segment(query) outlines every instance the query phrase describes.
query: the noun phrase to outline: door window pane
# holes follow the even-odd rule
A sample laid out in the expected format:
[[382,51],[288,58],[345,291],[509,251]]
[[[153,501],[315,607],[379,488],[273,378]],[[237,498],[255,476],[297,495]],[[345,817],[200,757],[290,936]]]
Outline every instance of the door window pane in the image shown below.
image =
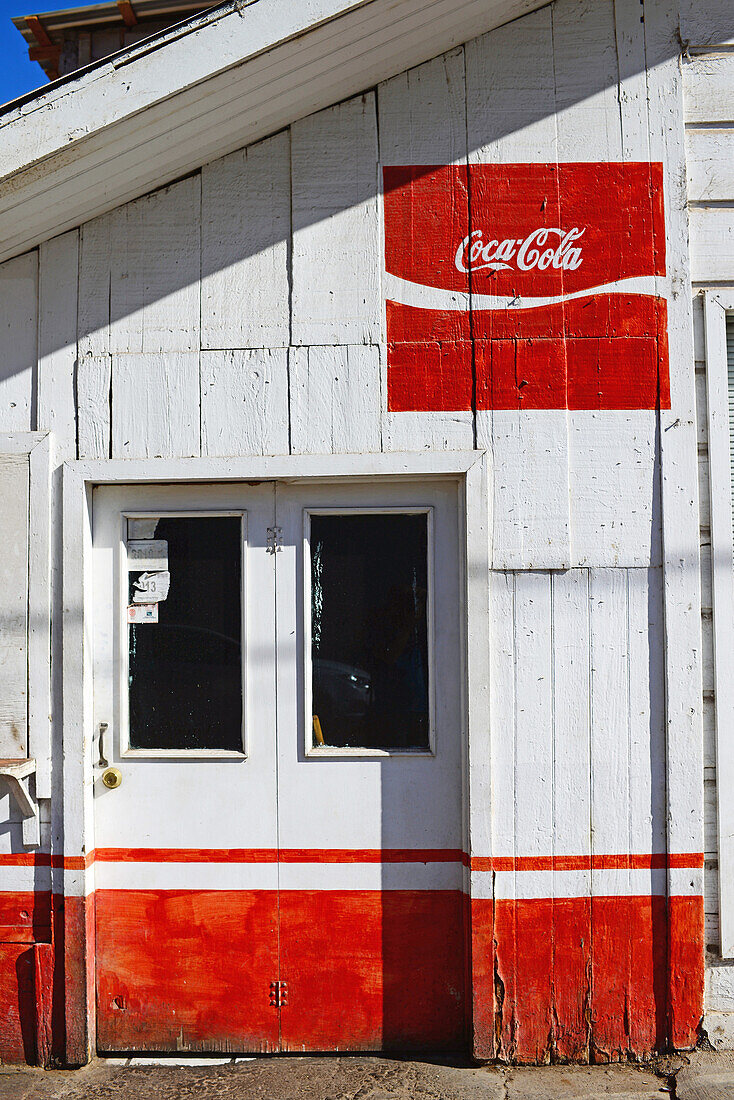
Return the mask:
[[129,744],[132,749],[226,750],[242,752],[241,565],[241,519],[237,517],[163,517],[156,522],[128,520],[128,544]]
[[313,745],[393,750],[427,750],[429,746],[429,681],[427,613],[427,514],[388,514],[311,515],[311,604]]

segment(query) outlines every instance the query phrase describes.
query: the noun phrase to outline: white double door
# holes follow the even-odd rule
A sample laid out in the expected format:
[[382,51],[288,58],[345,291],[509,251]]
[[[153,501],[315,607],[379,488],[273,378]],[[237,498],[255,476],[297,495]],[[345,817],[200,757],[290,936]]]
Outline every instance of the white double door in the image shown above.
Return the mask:
[[465,956],[463,895],[461,621],[459,493],[456,481],[103,486],[94,495],[94,718],[96,950],[98,1045],[100,1050],[346,1050],[460,1047],[464,1041]]

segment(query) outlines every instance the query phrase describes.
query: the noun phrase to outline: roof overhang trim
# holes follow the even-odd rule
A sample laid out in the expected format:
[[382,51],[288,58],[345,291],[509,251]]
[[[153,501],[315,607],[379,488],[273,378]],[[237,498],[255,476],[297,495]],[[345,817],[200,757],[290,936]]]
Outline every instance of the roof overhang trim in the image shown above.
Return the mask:
[[44,88],[39,94],[9,106],[0,118],[0,261],[200,167],[203,163],[271,134],[295,121],[542,5],[544,0],[300,0],[232,0]]

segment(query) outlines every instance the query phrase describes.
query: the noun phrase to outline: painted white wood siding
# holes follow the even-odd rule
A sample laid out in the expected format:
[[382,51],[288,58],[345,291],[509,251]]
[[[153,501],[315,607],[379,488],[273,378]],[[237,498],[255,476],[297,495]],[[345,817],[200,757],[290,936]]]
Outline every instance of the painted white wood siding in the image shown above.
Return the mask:
[[[378,88],[301,120],[286,131],[204,166],[201,172],[83,225],[79,233],[76,348],[69,344],[65,379],[54,369],[66,420],[74,400],[79,457],[189,456],[231,453],[403,450],[486,447],[492,451],[492,562],[497,568],[643,567],[660,562],[660,512],[656,503],[655,414],[573,412],[389,413],[386,404],[380,169],[382,164],[638,159],[649,157],[643,44],[632,0],[591,5],[557,2],[383,83]],[[30,423],[37,326],[13,306],[7,323],[15,327],[9,342],[27,365],[8,374],[7,393],[19,391],[1,426]],[[9,272],[24,301],[34,301],[36,257],[18,259]],[[67,278],[68,322],[76,293]]]
[[28,615],[28,531],[29,509],[29,463],[27,454],[0,454],[0,493],[2,497],[3,527],[5,534],[0,562],[0,714],[0,756],[14,758],[27,757]]
[[386,356],[381,278],[380,171],[381,164],[644,159],[650,156],[643,44],[637,2],[618,0],[595,5],[559,1],[315,115],[262,142],[205,165],[200,172],[95,219],[41,251],[44,304],[38,394],[31,393],[37,357],[37,254],[19,257],[0,268],[8,288],[0,307],[8,351],[0,364],[1,428],[29,427],[35,401],[37,426],[62,431],[64,456],[109,457],[179,456],[486,447],[492,452],[493,565],[499,569],[648,567],[660,564],[660,515],[657,488],[655,413],[389,413],[386,408]]
[[716,771],[716,705],[713,662],[711,518],[703,299],[703,290],[720,285],[730,288],[734,280],[734,56],[734,21],[729,3],[694,4],[686,0],[681,9],[681,36],[689,49],[682,67],[685,94],[686,156],[692,275],[694,286],[694,353],[696,380],[700,502],[700,532],[704,675],[703,694],[704,732],[704,881],[706,928],[706,1012],[704,1022],[710,1041],[721,1050],[734,1048],[734,961],[721,959],[719,929],[719,868]]
[[[666,750],[679,771],[669,824],[675,852],[698,851],[701,800],[698,663],[697,544],[689,529],[696,521],[687,302],[670,300],[675,402],[673,412],[497,412],[392,413],[387,410],[380,179],[381,165],[663,160],[671,165],[665,198],[671,223],[670,278],[660,291],[688,282],[687,250],[676,182],[680,174],[678,64],[659,4],[646,0],[644,29],[638,0],[558,0],[517,23],[500,28],[204,167],[197,173],[89,222],[40,250],[42,310],[39,329],[36,252],[0,267],[10,289],[0,306],[0,428],[51,428],[59,432],[64,456],[130,458],[332,453],[485,448],[489,455],[491,602],[490,653],[492,797],[483,834],[499,856],[662,854],[667,850],[665,788]],[[720,141],[689,136],[689,147],[704,151],[692,184],[700,190],[697,209],[729,187]],[[687,94],[701,79],[697,57],[686,65]],[[564,881],[550,870],[547,897],[563,897]],[[665,728],[666,646],[670,650],[667,686],[674,724]],[[600,889],[588,869],[579,880],[584,896]],[[687,552],[676,566],[674,537],[683,534]],[[664,505],[669,526],[666,552],[660,528]],[[660,73],[644,69],[659,49]]]

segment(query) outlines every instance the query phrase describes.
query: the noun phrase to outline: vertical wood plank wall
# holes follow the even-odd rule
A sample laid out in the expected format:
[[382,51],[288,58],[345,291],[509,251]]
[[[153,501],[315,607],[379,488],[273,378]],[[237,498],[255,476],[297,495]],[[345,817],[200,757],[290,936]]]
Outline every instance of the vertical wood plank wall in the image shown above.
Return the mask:
[[[70,457],[120,458],[487,448],[493,509],[490,647],[492,805],[471,808],[491,818],[493,851],[481,853],[472,874],[476,921],[487,923],[475,972],[485,974],[477,1054],[526,1061],[640,1057],[665,1044],[669,1028],[666,805],[665,652],[658,415],[655,411],[398,413],[387,411],[380,165],[661,159],[649,144],[654,112],[646,77],[646,44],[638,0],[556,0],[550,5],[202,168],[182,181],[140,198],[0,267],[0,430],[50,428],[56,433],[58,462]],[[42,315],[38,315],[39,254]],[[682,1043],[696,1041],[694,1024]]]
[[704,871],[706,983],[704,1026],[712,1044],[721,1050],[734,1047],[734,961],[720,958],[716,765],[716,740],[713,653],[710,500],[706,389],[706,364],[702,291],[718,286],[731,287],[734,283],[734,124],[734,33],[730,4],[719,2],[704,7],[689,2],[682,12],[681,33],[688,50],[683,63],[686,157],[692,277],[699,469],[702,614],[704,669]]

